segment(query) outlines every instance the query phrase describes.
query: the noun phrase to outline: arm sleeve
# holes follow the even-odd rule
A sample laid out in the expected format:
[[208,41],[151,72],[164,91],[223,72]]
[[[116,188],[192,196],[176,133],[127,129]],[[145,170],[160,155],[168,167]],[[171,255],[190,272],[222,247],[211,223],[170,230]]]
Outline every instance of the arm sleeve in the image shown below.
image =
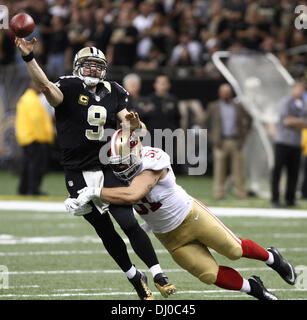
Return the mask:
[[129,101],[129,97],[128,99],[129,94],[123,87],[116,82],[114,82],[114,86],[117,92],[117,102],[118,100],[117,108],[118,106],[117,112],[119,112],[124,109],[131,109],[131,107]]

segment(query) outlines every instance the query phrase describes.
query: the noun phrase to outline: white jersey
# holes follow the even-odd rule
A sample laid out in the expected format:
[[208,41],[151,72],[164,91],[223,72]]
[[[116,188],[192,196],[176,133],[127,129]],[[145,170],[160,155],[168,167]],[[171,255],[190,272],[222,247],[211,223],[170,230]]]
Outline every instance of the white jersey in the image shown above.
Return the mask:
[[160,233],[165,233],[173,230],[181,224],[192,208],[193,198],[187,194],[183,188],[176,184],[176,178],[171,167],[170,156],[161,149],[150,147],[142,147],[142,165],[140,171],[141,172],[145,170],[152,170],[156,171],[164,169],[168,169],[168,173],[163,179],[159,180],[150,192],[142,199],[134,205],[134,208],[151,228],[153,232]]

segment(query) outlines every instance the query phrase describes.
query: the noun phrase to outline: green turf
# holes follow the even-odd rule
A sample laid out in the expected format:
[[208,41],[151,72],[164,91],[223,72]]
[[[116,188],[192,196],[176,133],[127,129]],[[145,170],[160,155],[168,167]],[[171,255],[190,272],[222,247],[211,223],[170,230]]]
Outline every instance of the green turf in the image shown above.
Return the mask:
[[[125,276],[106,252],[93,229],[83,218],[74,217],[65,213],[48,213],[13,211],[0,211],[0,266],[7,266],[11,273],[9,277],[9,289],[0,289],[0,300],[14,299],[104,299],[109,300],[138,299]],[[306,265],[307,243],[306,239],[307,219],[281,219],[246,217],[225,217],[221,220],[238,236],[252,239],[264,247],[273,245],[282,249],[282,254],[296,266]],[[242,293],[222,290],[202,283],[178,267],[159,242],[150,234],[161,264],[171,281],[177,285],[179,293],[168,300],[211,299],[227,300],[232,299],[254,299]],[[214,254],[220,264],[237,268],[245,278],[255,274],[260,276],[266,286],[282,299],[307,299],[307,290],[289,286],[275,273],[261,262],[245,259],[230,261],[221,256]],[[23,200],[62,201],[67,197],[63,173],[50,173],[44,177],[42,189],[50,195],[43,197],[21,197],[16,195],[18,177],[12,173],[0,172],[0,200]],[[258,199],[252,198],[242,201],[229,194],[225,200],[217,202],[212,199],[212,179],[208,177],[178,177],[177,181],[193,196],[210,206],[259,207],[269,207],[268,199]],[[156,291],[151,278],[144,263],[134,254],[128,241],[127,245],[133,264],[147,272],[152,290]],[[306,202],[300,201],[301,209],[307,208]],[[156,299],[163,299],[160,295],[156,293]],[[120,229],[117,230],[126,238]]]
[[[0,300],[39,299],[81,299],[128,300],[137,298],[124,274],[118,271],[118,267],[105,251],[94,231],[82,218],[74,217],[64,213],[49,213],[10,211],[0,211],[0,265],[5,265],[11,273],[9,277],[9,289],[0,289]],[[238,236],[252,239],[264,247],[274,245],[282,250],[282,254],[296,266],[301,265],[306,265],[306,255],[307,247],[306,239],[307,219],[286,219],[225,217],[221,220]],[[178,293],[168,299],[186,300],[193,299],[199,300],[206,299],[215,300],[254,299],[240,292],[221,290],[214,286],[205,285],[178,267],[154,236],[150,233],[151,238],[158,255],[161,265],[166,272],[170,280],[178,286]],[[288,285],[273,271],[262,262],[243,258],[237,261],[231,261],[217,254],[213,253],[219,264],[237,268],[244,277],[248,277],[254,274],[259,275],[267,287],[271,289],[281,299],[307,299],[307,287],[303,290]],[[146,271],[149,278],[149,284],[153,291],[157,291],[154,286],[150,275],[145,265],[133,252],[129,243],[127,243],[130,255],[137,267]],[[163,299],[157,292],[156,299]],[[118,229],[122,236],[127,237]],[[257,268],[250,270],[246,268]]]

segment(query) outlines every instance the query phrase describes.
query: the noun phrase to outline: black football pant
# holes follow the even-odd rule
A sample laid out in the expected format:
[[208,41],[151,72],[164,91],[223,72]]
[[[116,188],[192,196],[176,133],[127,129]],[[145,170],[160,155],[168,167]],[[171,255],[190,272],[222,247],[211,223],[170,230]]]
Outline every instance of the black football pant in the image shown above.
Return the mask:
[[286,168],[287,177],[287,181],[285,199],[287,205],[295,205],[295,195],[297,183],[300,164],[301,151],[301,147],[294,147],[277,143],[275,146],[275,162],[272,177],[272,202],[279,203],[279,187],[282,170],[284,168]]
[[[139,225],[135,217],[131,206],[110,205],[109,210],[110,212],[127,236],[134,251],[149,268],[154,265],[159,263],[151,242],[147,234]],[[124,272],[128,271],[131,267],[131,261],[128,255],[126,245],[115,229],[111,219],[108,213],[102,214],[99,212],[92,202],[90,202],[93,208],[92,212],[83,216],[94,228],[96,232],[101,239],[106,249],[119,266]],[[66,170],[65,173],[66,186],[69,193],[72,198],[78,197],[77,191],[87,186],[81,171]],[[115,177],[111,169],[108,166],[104,171],[104,187],[112,187],[125,186],[120,180]]]

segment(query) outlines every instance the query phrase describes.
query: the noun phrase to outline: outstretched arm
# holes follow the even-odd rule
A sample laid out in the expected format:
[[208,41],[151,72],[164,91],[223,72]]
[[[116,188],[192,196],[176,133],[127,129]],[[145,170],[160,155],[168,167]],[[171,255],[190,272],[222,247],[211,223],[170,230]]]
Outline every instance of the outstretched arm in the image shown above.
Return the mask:
[[[53,83],[48,79],[46,75],[37,63],[34,57],[32,60],[26,61],[26,65],[30,76],[32,80],[36,85],[44,94],[46,98],[51,105],[55,107],[60,104],[63,100],[63,94],[59,88]],[[24,58],[32,54],[35,42],[37,41],[35,37],[30,41],[24,40],[26,39],[16,37],[15,40],[16,47],[18,48]]]
[[127,109],[123,109],[117,114],[118,118],[121,122],[121,125],[123,129],[127,128],[130,129],[131,132],[135,130],[140,129],[142,126],[142,129],[146,129],[146,127],[144,123],[140,121],[138,113],[134,112],[128,112]]
[[91,188],[87,187],[79,191],[79,195],[77,200],[81,206],[90,201],[94,198],[100,196],[101,199],[105,201],[113,204],[124,205],[133,204],[137,202],[148,194],[163,175],[165,169],[159,171],[145,170],[139,175],[134,178],[129,186],[125,187],[107,188]]

